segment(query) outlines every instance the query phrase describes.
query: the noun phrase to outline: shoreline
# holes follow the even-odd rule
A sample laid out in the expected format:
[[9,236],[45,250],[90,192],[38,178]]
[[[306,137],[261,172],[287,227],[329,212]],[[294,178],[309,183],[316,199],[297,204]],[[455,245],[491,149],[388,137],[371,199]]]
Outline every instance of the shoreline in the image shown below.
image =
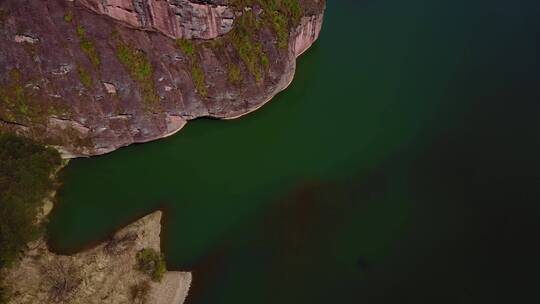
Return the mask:
[[142,144],[170,137],[181,131],[189,122],[203,118],[209,118],[227,121],[237,119],[250,114],[258,110],[274,99],[279,94],[289,88],[295,79],[297,67],[297,60],[310,49],[319,39],[324,14],[324,10],[321,14],[317,15],[306,16],[308,23],[311,21],[321,20],[320,27],[316,30],[316,34],[308,40],[308,44],[300,45],[301,49],[297,50],[297,43],[299,38],[302,43],[302,24],[292,33],[296,36],[290,44],[293,46],[294,60],[292,60],[292,68],[283,75],[282,82],[285,78],[284,84],[277,88],[259,103],[242,111],[237,112],[233,112],[227,115],[220,116],[208,115],[197,117],[190,119],[186,119],[179,115],[167,113],[167,117],[177,117],[181,122],[179,126],[164,134],[148,139],[138,141],[134,141],[105,149],[98,149],[94,150],[95,154],[78,154],[72,153],[59,146],[52,146],[58,150],[61,155],[62,159],[67,159],[86,158],[105,155],[122,148],[137,144]]
[[250,114],[258,110],[274,99],[278,95],[282,92],[286,90],[293,83],[296,73],[296,62],[295,65],[292,71],[292,75],[287,82],[285,86],[274,94],[269,97],[264,101],[260,104],[239,114],[235,114],[234,116],[230,116],[219,118],[218,119],[226,121],[228,120],[232,120],[237,119]]
[[[22,296],[11,297],[7,303],[13,304],[38,303],[57,303],[59,299],[70,302],[75,299],[80,300],[84,303],[101,303],[106,304],[125,303],[125,299],[133,295],[130,290],[145,283],[148,287],[147,293],[143,296],[149,304],[181,304],[187,299],[192,281],[192,274],[188,272],[166,270],[161,280],[152,280],[147,273],[141,272],[136,266],[138,262],[138,254],[141,250],[149,248],[161,253],[162,211],[155,211],[117,230],[111,237],[101,242],[97,247],[69,255],[58,254],[50,250],[45,236],[29,244],[27,249],[16,266],[3,272],[14,294]],[[62,294],[56,294],[54,287],[57,282],[63,282],[70,285],[70,289],[62,289]],[[41,270],[48,269],[47,273]]]

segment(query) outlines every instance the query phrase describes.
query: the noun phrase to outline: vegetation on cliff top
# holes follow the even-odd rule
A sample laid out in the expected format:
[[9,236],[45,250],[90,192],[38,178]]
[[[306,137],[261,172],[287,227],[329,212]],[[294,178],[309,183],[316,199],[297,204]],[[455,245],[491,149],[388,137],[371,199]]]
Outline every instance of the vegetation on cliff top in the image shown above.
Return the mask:
[[236,20],[236,25],[230,35],[231,42],[237,51],[240,58],[250,73],[257,81],[261,81],[269,65],[269,61],[262,44],[258,38],[258,34],[262,27],[261,20],[252,11],[248,11]]
[[166,267],[163,255],[159,253],[155,250],[151,248],[145,248],[137,253],[137,269],[142,272],[146,274],[154,281],[159,282],[163,277],[166,271]]
[[252,7],[259,6],[262,10],[261,16],[262,23],[273,29],[276,34],[278,46],[285,49],[288,45],[289,39],[289,33],[292,27],[298,25],[303,12],[302,6],[299,0],[235,0],[234,5],[238,8]]
[[[211,48],[216,49],[228,44],[232,45],[236,51],[241,61],[249,73],[257,82],[261,82],[268,71],[270,66],[269,58],[261,37],[261,32],[265,29],[269,29],[275,33],[277,47],[283,50],[288,48],[291,29],[298,25],[303,12],[302,6],[299,0],[233,0],[232,5],[242,14],[236,18],[233,30],[229,33],[222,37],[210,42],[204,42]],[[239,65],[232,64],[227,65],[227,73],[228,79],[231,84],[238,85],[245,81]]]
[[[191,76],[198,93],[204,97],[208,95],[206,84],[205,73],[200,64],[199,51],[205,48],[212,49],[217,53],[223,54],[224,48],[228,45],[232,45],[245,69],[258,83],[262,82],[270,67],[270,61],[261,36],[261,31],[266,28],[274,32],[276,39],[276,44],[279,49],[287,49],[289,45],[290,32],[293,27],[297,26],[303,13],[303,9],[299,0],[233,0],[231,4],[240,14],[235,20],[233,30],[224,36],[209,41],[199,42],[187,39],[180,39],[176,41],[177,46],[189,59]],[[245,79],[240,64],[231,63],[227,65],[227,80],[234,85],[241,85]]]

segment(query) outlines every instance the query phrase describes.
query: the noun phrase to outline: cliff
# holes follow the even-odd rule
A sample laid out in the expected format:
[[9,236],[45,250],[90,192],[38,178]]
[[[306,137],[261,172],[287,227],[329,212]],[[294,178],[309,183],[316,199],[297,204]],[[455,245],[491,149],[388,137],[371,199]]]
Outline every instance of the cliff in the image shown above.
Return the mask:
[[106,15],[127,25],[137,29],[153,30],[158,31],[172,38],[187,38],[212,39],[229,32],[232,28],[234,17],[233,10],[229,7],[225,5],[219,5],[220,1],[207,1],[207,3],[197,3],[187,0],[165,1],[139,0],[80,0],[80,4],[102,15]]
[[176,133],[190,120],[202,117],[235,118],[258,108],[288,86],[294,77],[296,58],[311,46],[318,37],[322,25],[325,0],[283,0],[278,8],[266,0],[61,0],[35,1],[3,0],[0,6],[0,129],[33,138],[45,144],[56,146],[66,158],[103,154],[133,143],[150,141]]
[[147,275],[137,270],[137,253],[146,248],[151,248],[159,252],[160,248],[161,212],[156,212],[141,219],[119,231],[109,240],[93,249],[70,256],[61,256],[50,252],[43,240],[30,245],[31,248],[17,266],[3,273],[4,279],[8,282],[11,295],[10,304],[58,303],[105,304],[135,303],[158,304],[182,304],[187,296],[191,281],[191,274],[180,272],[166,272],[160,282],[152,282]]

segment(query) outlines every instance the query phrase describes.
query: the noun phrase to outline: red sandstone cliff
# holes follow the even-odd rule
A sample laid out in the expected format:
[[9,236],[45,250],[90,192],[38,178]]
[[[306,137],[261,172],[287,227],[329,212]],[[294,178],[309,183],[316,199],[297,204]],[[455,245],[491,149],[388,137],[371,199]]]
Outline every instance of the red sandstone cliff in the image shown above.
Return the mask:
[[[298,0],[303,12],[298,20],[288,22],[288,31],[280,34],[263,19],[268,15],[256,0],[242,1],[254,4],[247,7],[238,7],[236,0],[61,0],[35,1],[3,0],[0,5],[0,129],[31,137],[59,148],[66,157],[88,156],[102,154],[133,143],[151,141],[171,134],[182,128],[187,121],[201,117],[232,118],[245,114],[259,107],[288,86],[293,79],[297,57],[311,46],[318,36],[322,26],[325,0]],[[288,41],[283,48],[279,42],[284,36]],[[201,39],[176,41],[180,37]]]
[[196,3],[186,0],[111,0],[79,0],[80,4],[100,14],[106,15],[127,25],[135,28],[151,30],[155,30],[173,38],[193,38],[210,39],[215,38],[228,32],[232,29],[234,16],[233,10],[229,6],[223,5],[218,5],[216,1],[205,3]]

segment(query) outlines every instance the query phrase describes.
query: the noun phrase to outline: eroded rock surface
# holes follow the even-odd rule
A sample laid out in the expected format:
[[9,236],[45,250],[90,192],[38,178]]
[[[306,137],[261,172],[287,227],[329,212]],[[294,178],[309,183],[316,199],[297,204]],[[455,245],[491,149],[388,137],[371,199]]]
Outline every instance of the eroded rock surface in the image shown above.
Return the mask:
[[[130,144],[150,141],[174,134],[190,120],[202,117],[233,118],[246,114],[260,107],[289,85],[294,77],[297,57],[310,47],[318,37],[322,25],[325,0],[298,0],[302,8],[302,15],[279,34],[267,21],[262,20],[266,13],[259,6],[239,8],[230,4],[232,0],[59,0],[37,1],[3,0],[0,4],[0,115],[0,129],[31,137],[46,144],[56,146],[66,158],[104,154]],[[222,26],[217,16],[229,16],[231,11],[234,15],[231,29]],[[218,34],[217,38],[206,40],[177,40],[170,38],[179,36],[209,38]],[[169,20],[189,20],[193,25],[183,27]],[[279,42],[286,38],[284,46]]]
[[223,5],[218,5],[219,1],[208,1],[200,3],[188,0],[76,0],[88,8],[100,14],[106,15],[121,22],[138,29],[156,30],[168,36],[175,38],[187,38],[210,39],[215,38],[228,32],[232,29],[234,18],[233,10],[227,6]]
[[160,248],[161,212],[156,212],[139,220],[116,233],[114,237],[93,249],[70,256],[63,256],[52,253],[48,249],[46,243],[42,240],[30,245],[32,249],[27,252],[20,264],[3,274],[12,294],[9,304],[61,303],[78,304],[99,304],[142,303],[141,299],[133,298],[133,293],[136,286],[143,286],[148,283],[149,288],[145,304],[182,304],[187,296],[191,281],[191,274],[183,272],[167,272],[162,281],[158,283],[150,281],[148,276],[136,270],[136,253],[145,248],[152,248],[159,252]]

